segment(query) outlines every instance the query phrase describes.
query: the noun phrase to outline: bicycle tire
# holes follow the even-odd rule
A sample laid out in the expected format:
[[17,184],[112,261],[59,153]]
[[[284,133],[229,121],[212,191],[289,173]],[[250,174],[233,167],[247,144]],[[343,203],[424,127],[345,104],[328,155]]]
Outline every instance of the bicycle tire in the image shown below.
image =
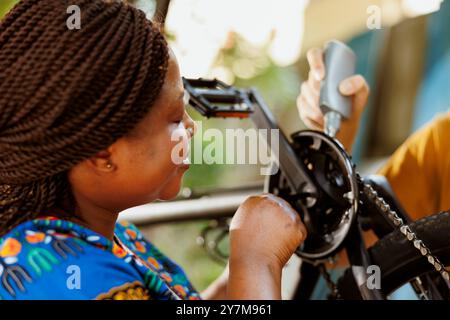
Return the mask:
[[[386,296],[402,285],[417,277],[434,270],[433,266],[420,253],[405,237],[398,229],[378,241],[368,250],[373,264],[380,267],[381,275],[381,291]],[[446,266],[450,266],[450,212],[443,212],[412,222],[409,226],[428,247],[435,256]],[[338,288],[343,299],[360,299],[360,296],[350,268],[349,267],[338,282]]]

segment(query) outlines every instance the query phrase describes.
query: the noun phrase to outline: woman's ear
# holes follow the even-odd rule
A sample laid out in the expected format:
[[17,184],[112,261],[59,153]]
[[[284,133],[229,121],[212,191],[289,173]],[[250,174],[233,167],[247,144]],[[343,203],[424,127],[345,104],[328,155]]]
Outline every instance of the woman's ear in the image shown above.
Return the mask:
[[115,171],[117,168],[116,164],[112,161],[112,151],[109,147],[108,149],[104,150],[101,151],[96,154],[88,159],[87,160],[88,165],[93,169],[96,171],[106,173]]

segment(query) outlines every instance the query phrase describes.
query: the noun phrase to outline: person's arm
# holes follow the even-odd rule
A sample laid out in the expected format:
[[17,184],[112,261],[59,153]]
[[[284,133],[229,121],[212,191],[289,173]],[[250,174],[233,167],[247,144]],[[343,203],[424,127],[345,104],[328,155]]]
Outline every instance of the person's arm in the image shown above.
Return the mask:
[[229,277],[227,287],[227,299],[235,299],[254,300],[281,299],[281,277],[282,269],[297,248],[305,239],[307,232],[298,214],[286,201],[270,194],[249,197],[239,208],[230,223],[230,246]]
[[273,263],[262,260],[248,258],[237,257],[230,260],[230,273],[227,294],[228,299],[233,300],[237,299],[254,300],[281,300],[281,282],[282,266],[278,263]]
[[277,299],[281,299],[281,268],[276,264],[260,263],[256,259],[252,260],[247,257],[244,259],[231,259],[224,272],[201,293],[203,300],[216,300],[239,299],[243,297],[247,299],[267,299],[272,300]]
[[437,118],[408,138],[397,150],[382,169],[378,173],[386,177],[403,207],[413,219],[418,219],[431,214],[436,213],[441,210],[450,209],[443,207],[442,202],[445,190],[443,183],[446,175],[449,171],[450,165],[448,164],[450,149],[446,146],[450,138],[450,113],[448,113]]

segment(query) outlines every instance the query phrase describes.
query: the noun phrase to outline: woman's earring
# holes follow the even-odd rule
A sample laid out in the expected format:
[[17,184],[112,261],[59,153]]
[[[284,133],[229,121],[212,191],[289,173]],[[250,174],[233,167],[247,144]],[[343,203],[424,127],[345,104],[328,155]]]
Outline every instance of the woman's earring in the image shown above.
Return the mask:
[[107,170],[108,169],[111,169],[113,166],[109,161],[106,165]]

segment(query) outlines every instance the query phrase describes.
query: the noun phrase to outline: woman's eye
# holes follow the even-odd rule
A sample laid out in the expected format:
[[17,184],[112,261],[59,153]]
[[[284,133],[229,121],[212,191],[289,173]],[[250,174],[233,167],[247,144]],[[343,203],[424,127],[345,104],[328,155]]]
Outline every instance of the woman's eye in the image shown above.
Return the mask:
[[174,124],[175,123],[179,124],[183,122],[184,118],[184,114],[183,116],[174,118],[177,120],[174,120]]
[[178,123],[179,123],[183,122],[185,114],[185,112],[182,113],[184,114],[179,115],[176,117],[174,118],[177,119],[173,122]]

